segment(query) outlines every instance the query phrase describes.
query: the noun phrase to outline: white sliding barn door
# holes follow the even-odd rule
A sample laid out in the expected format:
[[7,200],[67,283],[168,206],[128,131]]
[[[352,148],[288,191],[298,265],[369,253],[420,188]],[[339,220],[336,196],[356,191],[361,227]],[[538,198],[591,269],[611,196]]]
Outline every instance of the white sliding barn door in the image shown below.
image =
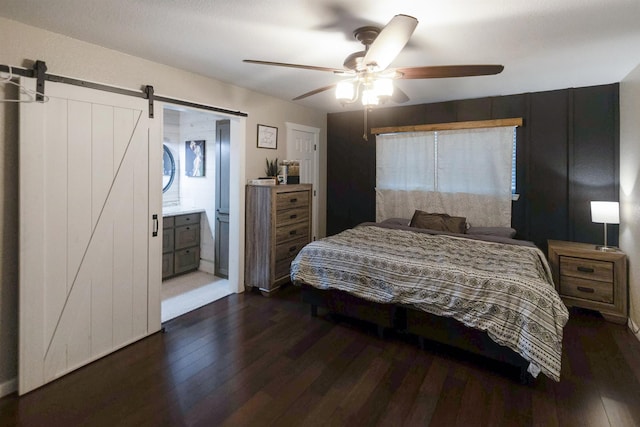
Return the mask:
[[[161,237],[152,237],[153,214],[161,215],[161,143],[153,142],[159,134],[148,117],[147,100],[69,85],[46,82],[46,93],[50,100],[46,104],[28,103],[20,105],[20,291],[19,314],[19,393],[23,394],[96,359],[160,329]],[[27,80],[24,86],[33,85],[33,80]]]

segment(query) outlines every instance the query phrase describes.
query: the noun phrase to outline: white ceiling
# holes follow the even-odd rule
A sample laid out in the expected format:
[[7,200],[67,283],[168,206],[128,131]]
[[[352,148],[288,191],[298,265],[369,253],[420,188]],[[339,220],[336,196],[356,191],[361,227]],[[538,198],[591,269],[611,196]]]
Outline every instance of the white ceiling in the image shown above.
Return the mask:
[[[341,68],[344,57],[363,48],[352,36],[353,30],[364,25],[384,26],[393,16],[400,13],[415,16],[420,22],[409,43],[391,65],[400,67],[463,64],[503,64],[506,70],[495,76],[399,81],[397,85],[409,95],[413,104],[575,87],[618,82],[640,63],[640,0],[393,0],[12,0],[1,0],[0,16],[157,62],[188,70],[226,82],[289,100],[303,93],[339,81],[332,73],[246,64],[241,59],[253,59]],[[345,109],[333,97],[332,90],[295,102],[331,113]]]

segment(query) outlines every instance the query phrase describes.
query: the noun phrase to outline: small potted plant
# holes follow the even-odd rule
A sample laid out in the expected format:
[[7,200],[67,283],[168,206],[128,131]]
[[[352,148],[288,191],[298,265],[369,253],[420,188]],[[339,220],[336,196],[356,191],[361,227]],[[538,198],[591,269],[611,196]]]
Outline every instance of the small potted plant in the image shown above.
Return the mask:
[[266,167],[265,172],[268,177],[271,177],[276,178],[276,184],[277,182],[277,176],[280,172],[278,163],[278,159],[276,158],[276,159],[271,161],[268,159],[266,159]]

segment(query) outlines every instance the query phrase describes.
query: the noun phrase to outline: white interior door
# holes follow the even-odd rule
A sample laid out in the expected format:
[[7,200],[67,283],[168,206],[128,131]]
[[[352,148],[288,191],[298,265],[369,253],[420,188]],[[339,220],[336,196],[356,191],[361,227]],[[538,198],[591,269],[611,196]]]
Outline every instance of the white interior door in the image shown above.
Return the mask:
[[300,183],[309,183],[313,185],[312,216],[312,240],[315,240],[318,235],[318,209],[319,161],[319,135],[320,129],[316,128],[287,122],[287,160],[299,160],[300,164]]
[[[59,83],[46,82],[46,93],[50,100],[46,103],[25,103],[20,105],[20,268],[19,333],[19,393],[23,394],[75,369],[160,329],[161,237],[153,237],[152,232],[157,223],[152,218],[153,213],[161,216],[161,142],[154,142],[161,134],[148,117],[147,100]],[[34,79],[25,79],[23,85],[34,88]]]

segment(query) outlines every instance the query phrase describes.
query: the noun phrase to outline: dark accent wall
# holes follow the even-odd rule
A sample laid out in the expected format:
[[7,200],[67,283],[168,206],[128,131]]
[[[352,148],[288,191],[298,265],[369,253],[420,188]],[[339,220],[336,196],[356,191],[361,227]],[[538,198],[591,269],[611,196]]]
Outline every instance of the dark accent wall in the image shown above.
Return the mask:
[[[517,128],[517,190],[521,198],[512,204],[512,225],[518,232],[517,237],[532,241],[546,252],[548,239],[568,240],[593,243],[603,243],[603,226],[591,222],[589,200],[618,200],[619,178],[619,84],[606,85],[428,104],[374,109],[368,115],[369,128],[519,117],[524,118],[524,126]],[[327,234],[332,235],[362,222],[375,220],[375,136],[369,133],[369,142],[363,139],[363,111],[328,114],[327,207]],[[609,225],[609,245],[618,245],[618,225]]]

